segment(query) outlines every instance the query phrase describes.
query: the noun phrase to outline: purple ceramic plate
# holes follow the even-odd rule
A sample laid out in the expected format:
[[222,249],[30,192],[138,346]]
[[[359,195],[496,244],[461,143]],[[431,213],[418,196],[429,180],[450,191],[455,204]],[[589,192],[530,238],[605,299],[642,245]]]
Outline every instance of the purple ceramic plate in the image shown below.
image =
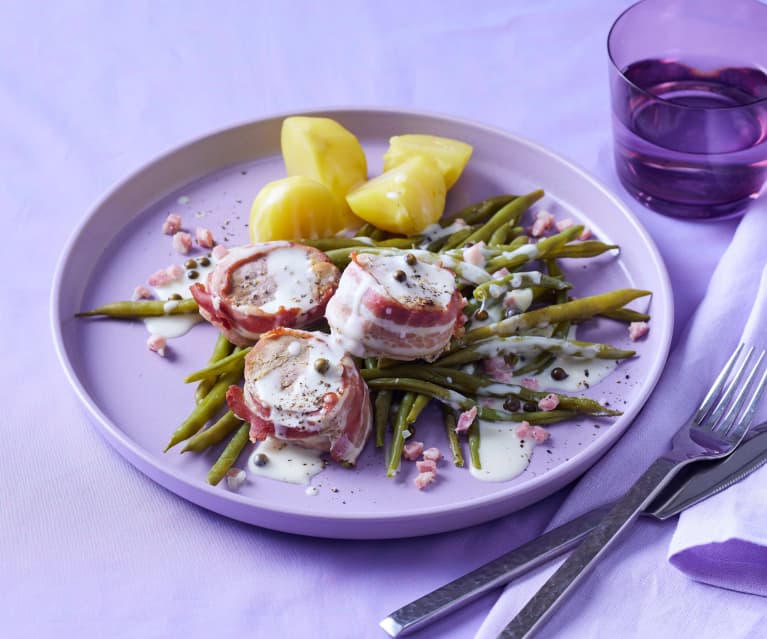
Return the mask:
[[[585,419],[553,427],[550,444],[538,447],[525,473],[503,484],[477,481],[465,470],[442,461],[438,483],[421,492],[414,487],[414,464],[405,464],[395,480],[384,477],[383,453],[369,445],[353,471],[332,465],[311,480],[319,492],[311,497],[302,486],[262,479],[249,481],[236,493],[206,484],[207,471],[220,452],[220,447],[203,454],[162,453],[168,437],[193,406],[193,385],[183,385],[182,376],[206,364],[217,333],[207,324],[196,325],[185,337],[170,342],[170,356],[161,358],[146,349],[147,330],[141,322],[74,319],[75,312],[120,299],[129,299],[135,286],[157,269],[180,260],[159,228],[169,212],[181,213],[185,227],[208,226],[218,240],[232,245],[246,242],[250,204],[262,185],[285,174],[278,148],[282,117],[245,124],[206,136],[157,159],[119,185],[87,216],[66,247],[55,278],[52,300],[52,324],[59,356],[74,388],[101,433],[133,465],[166,488],[196,504],[237,520],[282,531],[333,538],[388,538],[421,535],[465,527],[505,515],[544,498],[585,472],[626,430],[652,390],[666,361],[672,330],[672,299],[668,277],[658,252],[644,229],[618,198],[584,172],[549,151],[504,131],[450,118],[417,113],[381,110],[340,110],[321,113],[339,121],[359,137],[368,155],[371,175],[379,172],[389,136],[413,131],[457,138],[473,145],[475,152],[463,176],[450,192],[448,211],[499,193],[528,191],[542,186],[546,191],[545,206],[560,217],[569,216],[586,223],[600,239],[622,245],[621,255],[566,265],[579,296],[627,286],[652,290],[652,328],[647,338],[635,345],[639,354],[589,393],[626,411],[615,420]],[[629,347],[625,325],[606,320],[587,323],[579,336]],[[432,412],[418,424],[418,438],[447,451],[442,425]]]

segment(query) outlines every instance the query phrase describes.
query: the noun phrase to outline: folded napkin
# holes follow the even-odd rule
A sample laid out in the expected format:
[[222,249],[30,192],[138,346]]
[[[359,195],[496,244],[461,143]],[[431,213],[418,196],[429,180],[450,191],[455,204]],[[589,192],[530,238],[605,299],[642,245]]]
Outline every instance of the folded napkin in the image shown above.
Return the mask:
[[[763,273],[767,259],[767,203],[759,202],[741,219],[733,239],[716,268],[703,300],[673,350],[657,386],[640,415],[616,445],[579,481],[549,525],[551,529],[591,509],[620,497],[656,457],[667,450],[673,431],[690,415],[743,335],[756,347],[767,348],[767,276]],[[667,555],[675,523],[645,520],[637,523],[605,556],[537,636],[550,637],[664,636],[663,629],[674,628],[674,637],[751,637],[750,630],[737,624],[752,624],[755,616],[733,619],[733,615],[709,614],[740,594],[700,585],[667,564]],[[687,513],[672,548],[673,565],[702,581],[752,593],[767,594],[767,502],[764,488],[751,490],[754,486],[767,485],[767,466],[754,473],[748,481]],[[559,562],[509,584],[478,632],[477,639],[494,638],[558,566]],[[763,419],[767,412],[763,406],[756,417]],[[753,597],[763,609],[765,600]],[[684,606],[677,606],[683,596]]]

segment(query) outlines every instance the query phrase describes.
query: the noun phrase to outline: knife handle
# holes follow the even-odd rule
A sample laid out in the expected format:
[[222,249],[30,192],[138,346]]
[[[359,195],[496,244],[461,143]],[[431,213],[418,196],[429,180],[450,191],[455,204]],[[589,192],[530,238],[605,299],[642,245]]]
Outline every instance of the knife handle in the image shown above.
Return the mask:
[[503,630],[497,639],[525,639],[548,619],[562,600],[583,578],[600,557],[628,525],[635,521],[640,512],[665,485],[680,467],[679,463],[660,457],[643,474],[639,479],[615,505],[606,516],[571,554],[559,568],[544,584],[513,620]]
[[515,578],[571,549],[602,520],[609,511],[609,507],[602,507],[593,510],[543,535],[504,554],[463,576],[419,598],[391,613],[379,625],[392,637],[398,637],[413,631],[427,623],[445,615],[455,609],[465,605],[491,589],[505,585]]

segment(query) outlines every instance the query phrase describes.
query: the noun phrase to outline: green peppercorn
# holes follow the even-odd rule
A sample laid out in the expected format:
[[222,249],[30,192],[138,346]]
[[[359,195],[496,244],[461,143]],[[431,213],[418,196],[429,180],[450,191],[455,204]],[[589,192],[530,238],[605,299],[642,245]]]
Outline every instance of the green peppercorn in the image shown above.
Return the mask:
[[194,269],[198,267],[198,262],[194,259],[189,259],[185,261],[184,265],[186,269]]

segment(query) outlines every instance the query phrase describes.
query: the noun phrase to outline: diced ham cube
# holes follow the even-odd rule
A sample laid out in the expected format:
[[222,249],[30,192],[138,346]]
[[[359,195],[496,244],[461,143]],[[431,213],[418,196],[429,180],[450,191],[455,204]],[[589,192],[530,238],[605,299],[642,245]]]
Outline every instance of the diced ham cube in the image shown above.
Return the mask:
[[162,229],[162,233],[169,235],[174,235],[180,231],[182,222],[181,216],[174,213],[170,213],[167,217],[163,224]]
[[538,408],[543,411],[550,411],[555,410],[558,406],[560,401],[557,395],[553,393],[549,393],[538,402]]
[[233,466],[226,474],[225,477],[228,489],[236,492],[246,481],[246,474],[244,470]]
[[588,227],[584,227],[583,231],[581,233],[578,237],[579,240],[584,241],[589,240],[592,236],[592,232],[590,228]]
[[178,253],[184,255],[188,254],[188,253],[192,247],[193,240],[191,235],[187,232],[179,231],[173,235],[172,241],[173,249]]
[[555,227],[555,219],[553,215],[547,211],[543,210],[539,210],[536,214],[535,220],[531,228],[530,234],[534,237],[541,237],[548,231]]
[[649,331],[649,326],[647,322],[631,322],[628,327],[629,337],[632,341],[636,341],[640,339],[646,335]]
[[148,279],[148,283],[152,286],[165,286],[179,280],[182,276],[185,270],[179,265],[173,264],[152,274]]
[[498,356],[482,360],[482,364],[485,371],[491,378],[499,382],[506,383],[512,383],[513,379],[513,370],[502,356]]
[[438,448],[432,447],[423,451],[423,458],[426,460],[431,460],[435,462],[439,461],[442,457],[442,455]]
[[515,432],[518,437],[523,438],[529,436],[531,432],[532,428],[528,421],[522,421],[516,428]]
[[210,229],[202,227],[197,227],[195,232],[196,242],[200,247],[209,249],[213,248],[214,244],[214,240],[212,232]]
[[533,378],[522,378],[521,385],[525,388],[535,391],[539,390],[539,383],[537,379]]
[[425,487],[434,482],[436,478],[436,474],[433,472],[423,472],[418,474],[414,481],[416,487],[420,490],[424,489]]
[[541,444],[548,440],[550,436],[549,432],[544,428],[540,426],[534,426],[531,431],[531,435],[534,440],[537,444]]
[[437,470],[437,466],[436,461],[432,460],[421,460],[416,462],[416,467],[419,473],[427,472],[431,472],[436,474]]
[[415,441],[409,441],[404,444],[403,449],[403,456],[406,460],[411,461],[416,461],[423,451],[424,450],[424,446],[423,442]]
[[157,353],[164,358],[166,345],[167,344],[166,339],[161,335],[151,334],[147,341],[147,346],[149,350]]
[[462,433],[468,430],[475,419],[477,415],[477,407],[475,406],[467,411],[462,412],[459,416],[455,430],[456,433]]
[[483,251],[485,245],[484,241],[481,241],[463,250],[463,257],[464,261],[470,264],[481,267],[485,266],[485,257]]
[[132,297],[132,300],[151,299],[152,297],[152,293],[149,289],[142,285],[135,287]]
[[556,229],[561,232],[568,228],[572,227],[575,224],[571,218],[565,218],[556,222]]
[[213,248],[212,253],[213,258],[217,260],[221,260],[227,255],[229,251],[227,247],[221,244],[218,244]]

